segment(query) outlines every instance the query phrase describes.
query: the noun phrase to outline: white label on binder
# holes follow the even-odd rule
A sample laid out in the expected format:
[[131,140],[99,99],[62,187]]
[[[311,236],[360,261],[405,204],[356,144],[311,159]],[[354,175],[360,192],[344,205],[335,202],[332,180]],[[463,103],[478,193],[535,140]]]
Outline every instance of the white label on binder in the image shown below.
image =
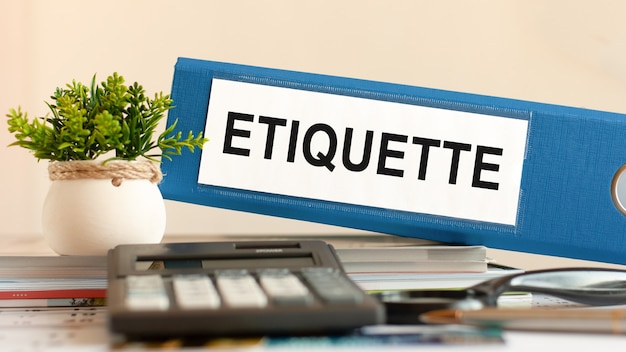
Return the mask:
[[528,128],[528,120],[478,114],[363,98],[219,79],[213,79],[211,89],[205,134],[210,140],[202,152],[198,183],[202,184],[291,196],[511,225],[515,226]]

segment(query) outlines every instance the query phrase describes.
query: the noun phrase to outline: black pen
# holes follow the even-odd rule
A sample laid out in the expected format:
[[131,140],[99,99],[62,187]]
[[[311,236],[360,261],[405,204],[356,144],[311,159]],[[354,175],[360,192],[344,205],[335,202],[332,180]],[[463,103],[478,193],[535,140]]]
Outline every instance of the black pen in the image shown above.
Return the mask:
[[516,330],[604,333],[624,334],[626,329],[626,308],[601,308],[551,309],[541,308],[521,309],[511,308],[507,309],[495,308],[485,308],[477,310],[436,310],[425,313],[420,316],[422,322],[434,324],[465,324]]

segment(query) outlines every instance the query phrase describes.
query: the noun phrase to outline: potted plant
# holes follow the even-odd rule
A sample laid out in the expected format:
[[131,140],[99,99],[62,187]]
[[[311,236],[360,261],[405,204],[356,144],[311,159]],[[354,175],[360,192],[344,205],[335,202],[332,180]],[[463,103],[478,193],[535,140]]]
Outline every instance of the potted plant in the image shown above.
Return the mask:
[[148,243],[161,242],[165,229],[165,207],[158,185],[161,178],[160,161],[182,153],[184,148],[192,152],[197,148],[202,148],[207,139],[199,132],[175,132],[177,120],[158,135],[156,130],[167,111],[174,107],[169,95],[158,93],[152,98],[147,96],[143,87],[136,82],[127,86],[123,77],[114,73],[98,85],[95,74],[89,86],[74,80],[63,88],[57,88],[47,104],[51,114],[31,120],[19,107],[8,112],[8,129],[17,139],[9,145],[25,147],[39,160],[49,160],[48,172],[52,182],[44,203],[42,218],[44,237],[52,249],[63,255],[103,254],[115,245],[125,243]]

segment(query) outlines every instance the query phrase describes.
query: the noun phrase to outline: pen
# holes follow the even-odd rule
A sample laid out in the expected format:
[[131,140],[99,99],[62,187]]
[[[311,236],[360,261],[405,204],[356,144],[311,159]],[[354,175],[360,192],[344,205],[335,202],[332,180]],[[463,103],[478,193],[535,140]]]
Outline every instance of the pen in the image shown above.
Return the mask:
[[494,308],[484,308],[477,310],[436,310],[425,313],[420,316],[422,322],[436,324],[465,324],[516,330],[575,332],[607,333],[620,334],[626,333],[625,329],[626,323],[626,309],[598,308],[572,309],[547,309],[543,308],[521,309],[512,308],[508,309]]

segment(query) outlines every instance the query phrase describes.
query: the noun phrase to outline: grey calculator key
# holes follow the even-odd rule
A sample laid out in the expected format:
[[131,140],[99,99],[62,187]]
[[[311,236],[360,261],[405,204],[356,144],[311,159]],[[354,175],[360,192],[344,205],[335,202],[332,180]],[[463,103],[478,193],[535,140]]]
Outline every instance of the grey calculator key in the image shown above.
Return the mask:
[[358,290],[338,271],[331,268],[307,268],[307,270],[303,270],[303,275],[305,278],[321,298],[328,303],[357,304],[361,302],[363,298],[362,292]]
[[277,304],[298,304],[303,305],[312,303],[312,297],[310,292],[306,286],[301,282],[299,278],[287,270],[270,269],[259,272],[259,278],[261,285],[271,300]]
[[157,274],[158,275],[129,275],[126,279],[126,292],[125,303],[129,310],[142,310],[146,311],[153,310],[167,310],[169,307],[169,298],[165,289],[164,282],[161,276]]
[[225,271],[216,273],[216,283],[224,303],[230,307],[239,308],[261,308],[268,305],[268,299],[267,297],[252,275],[241,272],[237,272]]
[[218,308],[221,304],[221,300],[210,278],[206,275],[175,275],[172,279],[173,288],[177,304],[183,309],[199,309],[204,308],[213,309]]

